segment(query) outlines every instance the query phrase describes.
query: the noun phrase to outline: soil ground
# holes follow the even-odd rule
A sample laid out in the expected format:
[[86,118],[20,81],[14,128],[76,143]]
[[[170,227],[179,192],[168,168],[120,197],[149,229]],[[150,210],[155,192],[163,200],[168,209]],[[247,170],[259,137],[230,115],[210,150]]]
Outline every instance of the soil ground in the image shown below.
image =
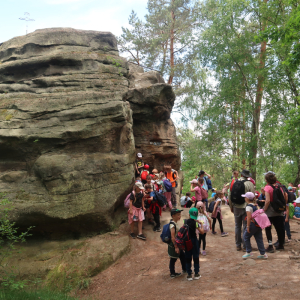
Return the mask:
[[[170,279],[169,268],[169,258],[167,254],[167,245],[160,241],[160,233],[152,231],[152,226],[146,224],[144,233],[147,237],[146,241],[131,239],[131,251],[103,272],[94,277],[89,289],[81,293],[82,299],[100,299],[104,300],[115,299],[121,300],[142,299],[185,299],[189,300],[198,299],[298,299],[300,291],[300,260],[289,259],[300,251],[300,225],[294,221],[290,222],[292,233],[292,242],[286,244],[284,251],[269,254],[269,259],[264,261],[255,259],[242,260],[243,251],[236,251],[234,232],[234,221],[233,216],[228,207],[223,205],[222,209],[224,230],[230,234],[226,237],[221,237],[217,221],[216,227],[218,235],[207,234],[207,256],[200,255],[200,280],[186,281],[186,275],[174,279]],[[162,219],[162,225],[167,223],[170,218],[169,212],[163,212]],[[272,228],[273,242],[277,241],[276,230]],[[180,260],[176,264],[176,271],[181,272]],[[121,231],[129,230],[128,224],[123,224]],[[184,209],[183,218],[187,217],[188,209]],[[253,247],[257,247],[253,237],[251,241]],[[254,251],[254,258],[260,253]],[[265,246],[267,246],[265,234],[264,236]]]

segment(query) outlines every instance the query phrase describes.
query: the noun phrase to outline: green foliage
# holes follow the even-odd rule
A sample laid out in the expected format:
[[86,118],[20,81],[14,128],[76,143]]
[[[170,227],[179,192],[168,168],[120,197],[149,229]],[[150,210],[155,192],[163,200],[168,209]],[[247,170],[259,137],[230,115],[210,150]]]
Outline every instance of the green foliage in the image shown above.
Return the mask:
[[12,254],[15,249],[15,244],[25,242],[26,237],[30,236],[29,231],[34,227],[30,227],[24,232],[19,232],[17,226],[16,228],[15,223],[10,221],[9,216],[10,210],[11,212],[13,208],[11,202],[6,198],[4,194],[0,194],[0,271],[2,274],[2,281],[1,285],[6,288],[11,288],[9,289],[16,290],[23,289],[26,285],[27,282],[23,280],[18,280],[17,271],[16,266],[9,266],[8,259]]
[[39,299],[44,300],[75,300],[79,298],[77,298],[71,297],[65,294],[54,291],[46,290],[38,290],[30,291],[20,290],[22,291],[16,290],[1,290],[0,293],[0,300],[35,300]]

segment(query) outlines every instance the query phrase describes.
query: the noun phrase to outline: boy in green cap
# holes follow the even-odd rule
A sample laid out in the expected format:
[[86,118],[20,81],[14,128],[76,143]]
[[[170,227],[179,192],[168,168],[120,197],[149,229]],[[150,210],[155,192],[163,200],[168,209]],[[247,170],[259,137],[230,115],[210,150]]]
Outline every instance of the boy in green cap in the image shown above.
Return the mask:
[[200,227],[202,226],[197,222],[198,213],[198,209],[194,207],[189,210],[189,214],[190,218],[185,221],[185,224],[187,224],[189,228],[189,236],[192,242],[193,246],[192,250],[188,251],[185,252],[186,264],[187,274],[188,272],[187,280],[193,280],[191,267],[192,265],[192,259],[193,257],[194,267],[194,271],[195,273],[194,278],[195,280],[200,279],[201,276],[199,272],[200,272],[199,253],[199,245],[196,234],[196,228],[200,233],[204,234],[204,230]]
[[[171,240],[173,241],[168,244],[168,254],[170,258],[169,268],[170,270],[170,277],[173,278],[180,276],[183,274],[187,273],[186,270],[186,264],[185,255],[183,251],[179,249],[175,242],[175,239],[176,235],[180,228],[179,222],[181,218],[181,212],[184,210],[178,210],[180,209],[173,208],[171,211],[171,215],[172,219],[169,226],[171,234]],[[175,270],[175,264],[178,258],[179,258],[181,263],[182,269],[182,273],[176,273]]]

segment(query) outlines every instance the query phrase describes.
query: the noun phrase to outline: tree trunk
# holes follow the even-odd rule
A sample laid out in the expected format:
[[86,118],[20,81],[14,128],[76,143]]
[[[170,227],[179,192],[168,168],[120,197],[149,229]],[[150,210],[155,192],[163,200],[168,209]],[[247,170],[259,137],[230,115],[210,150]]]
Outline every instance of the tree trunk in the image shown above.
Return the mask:
[[168,84],[172,84],[174,76],[174,35],[175,21],[174,4],[175,0],[172,0],[171,18],[172,20],[170,34],[170,74],[168,82]]
[[[256,97],[254,107],[252,127],[251,134],[251,143],[250,150],[251,148],[249,165],[252,173],[252,178],[256,181],[256,171],[257,155],[257,151],[259,135],[260,115],[261,109],[261,105],[263,93],[263,87],[265,78],[264,77],[263,71],[265,67],[266,49],[266,41],[262,41],[261,44],[260,56],[260,60],[258,70],[259,68],[259,73],[257,82],[257,86]],[[264,31],[266,27],[266,23],[265,19],[263,19],[261,31]],[[263,3],[266,4],[269,0],[263,0]]]

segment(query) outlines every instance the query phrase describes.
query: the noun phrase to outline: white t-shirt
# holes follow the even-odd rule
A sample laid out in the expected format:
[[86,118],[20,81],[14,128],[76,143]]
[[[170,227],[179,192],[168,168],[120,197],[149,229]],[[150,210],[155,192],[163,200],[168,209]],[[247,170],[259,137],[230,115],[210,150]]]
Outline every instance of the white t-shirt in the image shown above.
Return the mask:
[[247,205],[246,208],[246,212],[250,212],[252,215],[253,211],[253,206],[255,205],[249,204],[251,205]]
[[220,206],[221,208],[222,202],[221,198],[217,198],[216,201],[218,203],[217,205],[219,208]]

